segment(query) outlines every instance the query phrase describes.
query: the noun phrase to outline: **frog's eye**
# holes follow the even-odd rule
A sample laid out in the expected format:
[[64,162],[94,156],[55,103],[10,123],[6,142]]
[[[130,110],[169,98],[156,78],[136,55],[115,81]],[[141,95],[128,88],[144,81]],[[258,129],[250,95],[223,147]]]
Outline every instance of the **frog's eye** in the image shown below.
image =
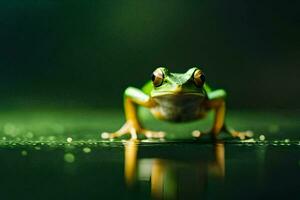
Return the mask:
[[197,69],[197,71],[196,69],[193,75],[194,82],[197,87],[202,87],[205,81],[205,76],[201,70]]
[[161,69],[160,70],[159,68],[155,70],[152,75],[152,81],[154,86],[157,87],[161,85],[162,85],[164,77],[164,75]]

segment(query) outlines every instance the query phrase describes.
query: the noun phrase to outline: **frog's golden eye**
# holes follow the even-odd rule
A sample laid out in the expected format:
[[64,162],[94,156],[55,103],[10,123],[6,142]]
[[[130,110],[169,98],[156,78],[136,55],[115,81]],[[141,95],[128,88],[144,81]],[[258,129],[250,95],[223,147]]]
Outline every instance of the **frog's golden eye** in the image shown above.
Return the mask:
[[152,81],[154,86],[157,87],[161,85],[162,85],[164,79],[164,75],[161,69],[160,70],[159,68],[155,70],[152,75]]
[[205,81],[205,76],[201,70],[197,69],[197,71],[196,69],[193,75],[194,82],[197,87],[202,87]]

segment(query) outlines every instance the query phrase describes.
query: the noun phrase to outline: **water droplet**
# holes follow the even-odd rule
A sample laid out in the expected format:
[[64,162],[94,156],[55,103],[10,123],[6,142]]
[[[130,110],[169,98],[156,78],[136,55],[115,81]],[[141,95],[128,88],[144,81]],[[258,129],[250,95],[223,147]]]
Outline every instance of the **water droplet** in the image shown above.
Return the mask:
[[92,150],[88,147],[84,147],[86,148],[83,148],[83,152],[88,153],[92,152],[90,151]]
[[73,139],[70,137],[68,137],[67,140],[68,143],[71,143]]
[[38,146],[35,147],[36,150],[40,150],[42,148]]
[[201,132],[199,130],[195,130],[192,132],[192,136],[195,137],[200,137],[201,136]]
[[259,138],[259,140],[264,141],[266,139],[264,135],[260,135]]
[[27,156],[28,155],[27,151],[23,150],[22,152],[21,150],[21,155],[23,156]]
[[64,156],[64,158],[65,162],[72,163],[75,161],[75,156],[71,153],[66,153]]
[[109,139],[110,135],[109,133],[105,132],[104,131],[101,135],[101,138],[104,139]]
[[289,139],[285,139],[284,142],[289,143],[291,141]]

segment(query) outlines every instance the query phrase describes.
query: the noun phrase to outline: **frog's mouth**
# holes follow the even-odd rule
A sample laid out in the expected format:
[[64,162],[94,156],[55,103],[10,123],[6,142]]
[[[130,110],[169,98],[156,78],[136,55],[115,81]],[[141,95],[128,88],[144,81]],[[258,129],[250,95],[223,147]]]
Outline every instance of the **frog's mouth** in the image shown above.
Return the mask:
[[203,99],[205,96],[206,95],[202,93],[190,92],[158,92],[152,95],[153,98],[167,96],[165,97],[169,97],[173,96],[174,98],[179,97],[190,96],[194,96],[200,98],[202,97]]

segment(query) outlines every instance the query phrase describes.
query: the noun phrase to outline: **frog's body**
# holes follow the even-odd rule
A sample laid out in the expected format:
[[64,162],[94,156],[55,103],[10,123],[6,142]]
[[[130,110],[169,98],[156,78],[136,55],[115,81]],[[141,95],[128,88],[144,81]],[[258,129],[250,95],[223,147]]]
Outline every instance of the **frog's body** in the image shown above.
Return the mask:
[[[206,109],[201,106],[201,104],[206,97],[206,94],[198,93],[179,93],[177,94],[168,93],[161,95],[153,96],[152,99],[156,105],[149,109],[153,115],[158,119],[167,121],[176,122],[185,122],[195,120],[204,117],[206,113]],[[151,95],[151,91],[153,90],[153,86],[152,82],[148,82],[142,89],[147,95]],[[151,89],[149,92],[149,87]]]
[[157,105],[150,109],[151,113],[158,119],[174,122],[184,122],[202,118],[206,113],[204,108],[200,107],[203,100],[203,96],[197,95],[192,95],[186,94],[188,95],[166,95],[158,97],[154,97],[153,100],[156,104]]
[[136,105],[142,106],[148,108],[156,119],[174,122],[183,122],[195,120],[205,117],[208,111],[215,110],[215,120],[211,132],[214,139],[223,130],[225,130],[235,137],[239,137],[242,139],[251,135],[249,134],[227,129],[224,124],[225,110],[225,101],[226,93],[223,89],[215,90],[211,90],[209,86],[205,83],[205,77],[202,71],[195,67],[190,69],[185,73],[180,74],[176,73],[170,73],[166,68],[160,67],[153,72],[152,81],[147,82],[141,90],[136,88],[130,87],[125,90],[124,97],[124,104],[126,117],[127,121],[121,129],[114,133],[102,133],[103,138],[111,138],[118,137],[127,133],[130,133],[133,139],[137,138],[137,133],[145,134],[148,137],[163,137],[164,133],[162,132],[152,131],[144,129],[139,122],[136,110]]

